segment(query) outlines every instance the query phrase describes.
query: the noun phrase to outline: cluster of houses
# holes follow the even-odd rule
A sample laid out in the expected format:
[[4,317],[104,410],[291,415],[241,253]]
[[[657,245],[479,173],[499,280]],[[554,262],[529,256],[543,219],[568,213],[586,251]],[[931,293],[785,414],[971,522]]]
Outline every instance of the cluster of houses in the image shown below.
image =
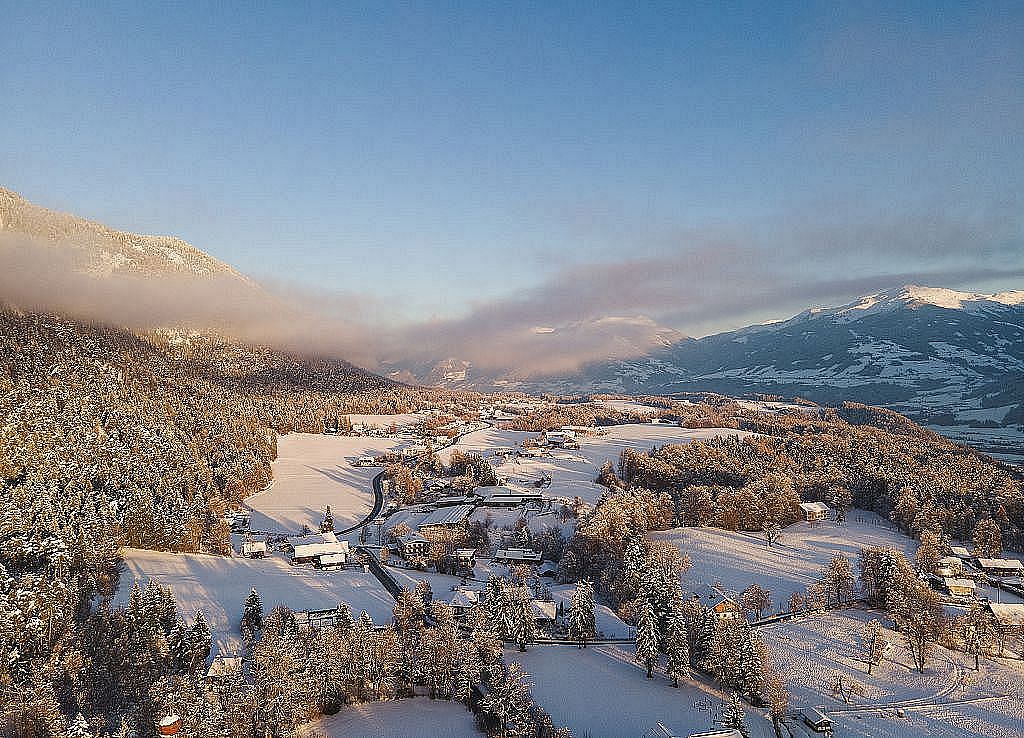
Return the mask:
[[291,550],[291,561],[292,565],[305,564],[312,564],[316,567],[327,570],[344,568],[352,554],[349,542],[345,540],[338,540],[335,533],[328,531],[315,534],[287,538],[287,543]]
[[1013,588],[1016,583],[1024,590],[1024,563],[1016,559],[977,557],[963,546],[953,546],[947,555],[939,559],[935,565],[929,578],[933,586],[952,598],[958,600],[969,600],[975,598],[977,591],[977,578],[987,577],[997,581],[1001,587]]

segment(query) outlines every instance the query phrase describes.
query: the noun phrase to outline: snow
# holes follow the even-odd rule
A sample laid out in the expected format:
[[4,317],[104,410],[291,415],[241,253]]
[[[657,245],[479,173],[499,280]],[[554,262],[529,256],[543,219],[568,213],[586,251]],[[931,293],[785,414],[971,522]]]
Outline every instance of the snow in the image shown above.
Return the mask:
[[671,542],[691,558],[692,568],[683,574],[683,585],[687,590],[706,595],[713,586],[736,594],[755,582],[771,593],[775,607],[785,603],[793,591],[803,592],[808,585],[820,579],[822,571],[836,552],[846,556],[855,565],[861,549],[873,546],[894,547],[912,556],[917,544],[877,514],[851,509],[845,523],[839,527],[829,520],[813,524],[799,522],[786,528],[778,542],[771,548],[766,547],[763,537],[757,534],[734,532],[711,528],[679,528],[650,534],[651,539]]
[[[683,736],[715,728],[709,710],[717,717],[725,694],[705,684],[682,680],[677,690],[662,673],[656,673],[654,679],[647,680],[643,669],[632,660],[632,647],[626,646],[602,645],[579,649],[574,646],[534,645],[522,653],[510,648],[505,650],[505,660],[520,662],[530,676],[534,700],[550,713],[555,724],[569,726],[575,736],[589,735],[593,738],[639,738],[659,721]],[[768,738],[773,733],[769,724],[748,708],[748,721],[752,738]]]
[[[376,467],[356,467],[352,465],[360,456],[375,455],[398,448],[401,442],[394,438],[354,437],[319,434],[289,434],[278,438],[278,458],[271,464],[275,482],[269,489],[246,499],[244,505],[251,510],[250,526],[252,530],[299,533],[304,525],[316,530],[321,522],[325,506],[330,505],[336,529],[344,529],[359,522],[370,512],[373,503],[372,478],[382,470]],[[358,416],[383,419],[401,416]]]
[[307,738],[318,734],[326,734],[330,738],[423,738],[427,736],[450,738],[479,738],[483,734],[476,729],[473,714],[461,703],[416,698],[382,702],[376,702],[344,707],[338,714],[307,724],[297,732],[298,738]]
[[[628,448],[647,452],[654,445],[680,444],[722,436],[748,437],[749,432],[725,428],[689,429],[670,425],[624,424],[599,428],[604,435],[583,435],[576,438],[581,448],[574,450],[553,450],[546,456],[535,458],[509,458],[495,469],[500,475],[505,476],[513,485],[530,486],[546,472],[552,476],[552,485],[543,491],[546,497],[571,499],[576,496],[593,505],[606,489],[594,483],[601,465],[607,460],[616,463],[622,450]],[[540,433],[488,428],[469,433],[452,446],[438,452],[440,457],[446,464],[454,448],[466,453],[485,454],[493,448],[518,446],[525,440],[540,438]]]
[[[933,736],[937,738],[1007,738],[1020,736],[1024,730],[1024,681],[1020,661],[981,659],[981,673],[973,672],[973,658],[937,646],[922,675],[915,671],[900,635],[886,631],[892,644],[885,659],[867,676],[862,649],[858,644],[858,632],[873,617],[887,623],[884,614],[853,609],[764,627],[757,629],[771,649],[776,667],[786,676],[791,695],[791,708],[822,704],[836,726],[836,735],[887,738],[905,738],[909,736]],[[829,683],[836,674],[863,685],[867,694],[848,705],[839,697],[834,697]],[[903,709],[907,716],[899,718],[895,710]]]
[[213,632],[213,642],[222,653],[240,649],[239,618],[243,602],[253,587],[260,593],[265,613],[281,603],[295,610],[333,608],[343,600],[349,603],[356,616],[365,609],[377,624],[391,621],[394,601],[373,575],[358,569],[324,572],[306,566],[292,567],[280,555],[256,560],[200,554],[181,554],[128,548],[124,550],[125,567],[114,604],[126,604],[135,580],[144,588],[151,579],[173,589],[181,614],[190,620],[197,610],[203,610]]

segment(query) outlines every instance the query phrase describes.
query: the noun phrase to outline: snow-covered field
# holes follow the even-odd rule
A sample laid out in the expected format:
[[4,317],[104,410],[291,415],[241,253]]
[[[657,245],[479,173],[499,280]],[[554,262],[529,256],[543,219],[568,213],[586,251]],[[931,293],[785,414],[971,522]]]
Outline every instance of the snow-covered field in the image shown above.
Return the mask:
[[[644,671],[632,660],[632,648],[606,645],[578,649],[574,646],[534,645],[523,654],[512,648],[505,649],[505,660],[519,662],[529,674],[535,701],[550,713],[556,725],[567,725],[577,737],[588,735],[592,738],[640,738],[658,722],[675,731],[673,735],[686,735],[715,728],[713,721],[718,717],[724,694],[706,685],[682,680],[677,690],[663,674],[656,673],[654,679],[646,680]],[[748,710],[748,721],[752,738],[767,738],[773,734],[769,725],[754,711]]]
[[[605,489],[594,482],[601,465],[606,461],[617,462],[620,454],[626,448],[645,451],[656,445],[687,443],[691,441],[729,435],[745,437],[749,432],[721,428],[701,429],[688,429],[670,425],[626,424],[604,428],[608,435],[580,437],[578,450],[552,450],[551,454],[543,457],[510,459],[496,469],[513,483],[528,484],[539,479],[545,472],[552,476],[552,485],[544,491],[547,496],[572,498],[578,496],[590,504],[595,503]],[[488,429],[468,435],[453,446],[465,452],[486,453],[497,447],[512,447],[526,439],[539,437],[540,433],[533,433]],[[446,462],[451,450],[447,449],[439,454]]]
[[[982,659],[981,672],[973,672],[973,658],[937,646],[923,675],[915,671],[901,637],[889,630],[888,637],[894,645],[869,677],[857,636],[862,625],[875,616],[885,623],[885,617],[868,611],[851,610],[762,627],[758,631],[770,646],[776,666],[786,676],[791,695],[791,708],[820,705],[833,717],[837,735],[867,738],[905,738],[909,736],[934,736],[940,738],[1017,738],[1024,734],[1024,666],[1019,661]],[[848,704],[831,689],[836,675],[864,686],[865,697],[856,697]]]
[[[356,524],[371,511],[373,501],[371,479],[382,470],[377,467],[356,467],[351,464],[363,455],[377,455],[404,445],[397,438],[353,437],[317,434],[289,434],[278,438],[278,457],[272,464],[274,482],[269,489],[247,498],[244,504],[251,512],[250,527],[254,530],[265,530],[298,534],[305,524],[316,531],[322,519],[325,506],[330,505],[336,528],[341,529]],[[403,416],[366,416],[381,419]]]
[[672,542],[691,558],[693,567],[683,575],[683,588],[705,594],[710,587],[719,585],[727,592],[739,592],[755,582],[771,593],[775,609],[786,601],[792,592],[802,590],[820,578],[822,571],[836,552],[845,555],[854,565],[862,548],[874,546],[890,546],[911,554],[916,550],[916,543],[893,527],[891,523],[872,513],[851,509],[845,523],[838,526],[829,521],[812,524],[800,522],[786,528],[780,540],[772,548],[767,548],[763,538],[757,535],[710,528],[680,528],[650,534],[651,539]]
[[356,616],[365,609],[377,623],[390,622],[394,601],[373,575],[358,569],[324,572],[307,567],[292,567],[281,556],[255,560],[199,554],[181,554],[135,549],[124,549],[125,568],[114,604],[126,604],[134,581],[144,588],[150,579],[173,589],[181,613],[190,621],[196,610],[203,610],[213,632],[214,644],[223,652],[236,650],[240,647],[239,619],[243,602],[253,587],[260,593],[265,613],[281,603],[294,610],[331,608],[346,600]]
[[308,724],[298,731],[299,738],[308,738],[313,735],[323,734],[331,738],[460,738],[479,738],[483,734],[476,729],[473,715],[463,704],[422,698],[382,702],[375,702],[345,707],[337,714]]

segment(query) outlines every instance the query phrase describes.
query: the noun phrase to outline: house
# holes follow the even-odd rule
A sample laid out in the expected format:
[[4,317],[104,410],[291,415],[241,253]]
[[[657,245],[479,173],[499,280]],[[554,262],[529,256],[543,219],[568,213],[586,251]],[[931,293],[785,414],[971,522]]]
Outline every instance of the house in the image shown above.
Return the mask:
[[294,611],[295,620],[298,627],[307,629],[312,628],[334,627],[337,623],[338,613],[338,608],[333,608],[329,609],[308,610],[300,611]]
[[543,494],[538,490],[516,489],[506,486],[487,486],[474,489],[472,493],[479,501],[479,506],[510,508],[523,505],[543,502]]
[[807,522],[812,522],[826,520],[831,509],[824,502],[803,502],[799,505],[803,513]]
[[418,533],[412,532],[398,537],[397,541],[400,555],[407,560],[419,557],[424,557],[428,554],[430,546],[430,541]]
[[537,600],[531,600],[531,609],[534,615],[535,622],[539,625],[552,623],[556,620],[557,608],[555,602],[548,602]]
[[382,457],[364,456],[360,456],[354,464],[354,466],[360,467],[381,466],[385,465]]
[[262,558],[266,556],[268,552],[268,545],[266,540],[247,540],[242,542],[241,550],[241,554],[245,557],[254,559],[258,558]]
[[519,548],[509,548],[507,549],[498,549],[493,556],[493,561],[500,563],[513,564],[521,563],[532,564],[540,564],[542,560],[542,554],[531,549]]
[[449,602],[449,604],[457,617],[461,616],[470,611],[475,606],[481,602],[481,592],[474,590],[460,589],[455,591]]
[[320,556],[316,567],[325,570],[332,570],[344,568],[348,557],[346,553],[333,553],[331,554],[324,554]]
[[538,567],[537,574],[542,577],[554,578],[557,576],[558,566],[555,562],[544,562]]
[[952,555],[957,557],[962,561],[966,561],[972,559],[973,557],[972,553],[965,547],[959,546],[953,546],[950,550]]
[[176,714],[170,714],[159,720],[156,725],[159,736],[173,736],[179,734],[181,727],[181,718]]
[[730,598],[726,596],[720,596],[711,609],[717,617],[724,620],[739,619],[743,618],[743,614],[741,606]]
[[458,548],[453,551],[453,556],[457,563],[461,566],[471,569],[475,566],[475,560],[476,550],[473,548]]
[[292,564],[311,563],[320,564],[321,556],[336,555],[341,555],[347,558],[350,553],[350,546],[348,541],[338,541],[334,532],[325,532],[312,536],[306,536],[288,539],[293,548]]
[[463,504],[439,508],[429,512],[419,523],[419,528],[422,529],[433,527],[454,527],[464,525],[474,509],[473,505],[467,504]]
[[548,446],[558,448],[576,446],[576,435],[574,431],[566,430],[561,430],[557,431],[546,431],[544,434],[544,440]]
[[955,577],[962,573],[962,563],[961,559],[955,556],[947,556],[939,559],[935,567],[934,572],[937,576],[944,577]]
[[945,577],[943,580],[943,585],[947,593],[955,597],[971,597],[975,594],[976,588],[974,581],[968,579]]
[[241,674],[243,665],[243,658],[236,656],[227,656],[217,655],[209,666],[206,677],[207,681],[214,682],[218,682],[226,678]]
[[230,526],[233,533],[242,533],[249,529],[250,519],[249,514],[243,513],[237,513],[229,517]]
[[989,610],[999,625],[1003,627],[1012,626],[1020,626],[1024,625],[1024,604],[1016,603],[993,603],[989,602],[987,606]]
[[988,575],[995,576],[1020,576],[1024,575],[1024,563],[1016,559],[994,558],[978,558],[978,566]]
[[800,709],[799,715],[803,723],[815,732],[830,735],[832,734],[832,726],[831,719],[824,714],[821,710],[811,707]]
[[420,444],[416,444],[403,448],[401,452],[403,457],[407,458],[413,458],[425,454],[428,450],[427,446]]

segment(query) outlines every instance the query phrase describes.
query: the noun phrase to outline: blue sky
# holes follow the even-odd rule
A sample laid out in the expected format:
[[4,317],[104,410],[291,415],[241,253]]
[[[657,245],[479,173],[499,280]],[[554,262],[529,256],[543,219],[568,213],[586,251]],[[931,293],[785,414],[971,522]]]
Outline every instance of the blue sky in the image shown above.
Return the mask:
[[[976,289],[1009,289],[1023,283],[1024,6],[1019,3],[740,3],[309,3],[4,3],[0,28],[0,183],[39,203],[133,231],[176,234],[252,275],[330,291],[370,295],[388,320],[515,321],[524,300],[550,307],[550,324],[573,325],[607,317],[640,316],[695,335],[850,297],[900,280]],[[597,289],[619,293],[614,298],[587,300]]]

